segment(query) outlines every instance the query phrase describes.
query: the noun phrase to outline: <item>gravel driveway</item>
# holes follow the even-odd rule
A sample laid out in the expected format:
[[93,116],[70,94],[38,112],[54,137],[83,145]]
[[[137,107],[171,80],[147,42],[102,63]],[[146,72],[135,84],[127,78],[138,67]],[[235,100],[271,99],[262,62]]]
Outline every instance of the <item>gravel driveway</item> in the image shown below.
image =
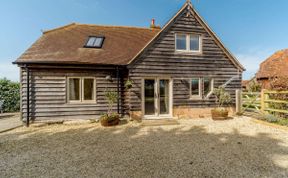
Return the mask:
[[47,126],[40,128],[21,128],[5,133],[0,134],[0,177],[138,177],[238,177],[288,177],[288,134],[285,130],[281,130],[252,122],[249,118],[242,117],[227,121],[215,122],[209,119],[193,120],[179,120],[180,125],[145,127],[131,123],[113,128],[102,128],[97,124],[71,125],[61,125]]

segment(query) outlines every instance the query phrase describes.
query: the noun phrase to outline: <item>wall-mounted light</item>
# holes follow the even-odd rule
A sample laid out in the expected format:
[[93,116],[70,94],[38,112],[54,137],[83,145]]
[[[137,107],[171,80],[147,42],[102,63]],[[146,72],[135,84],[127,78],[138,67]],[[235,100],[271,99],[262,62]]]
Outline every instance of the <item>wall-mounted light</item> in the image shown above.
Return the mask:
[[105,78],[106,80],[112,82],[113,81],[111,75],[107,75]]

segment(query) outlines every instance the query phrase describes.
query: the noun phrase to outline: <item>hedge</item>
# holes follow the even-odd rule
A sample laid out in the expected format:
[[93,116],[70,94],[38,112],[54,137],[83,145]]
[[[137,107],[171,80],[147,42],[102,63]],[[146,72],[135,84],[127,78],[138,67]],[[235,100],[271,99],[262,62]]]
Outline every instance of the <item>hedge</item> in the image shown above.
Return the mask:
[[5,79],[0,79],[0,100],[4,101],[3,106],[3,111],[6,112],[19,112],[20,108],[20,84],[17,82],[13,82],[4,78]]

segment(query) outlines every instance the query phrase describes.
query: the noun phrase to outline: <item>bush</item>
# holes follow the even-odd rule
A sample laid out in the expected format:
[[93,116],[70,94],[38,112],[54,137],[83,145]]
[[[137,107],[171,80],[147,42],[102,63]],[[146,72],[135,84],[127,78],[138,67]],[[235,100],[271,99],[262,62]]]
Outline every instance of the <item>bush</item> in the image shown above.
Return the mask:
[[3,106],[3,111],[6,112],[19,112],[20,108],[20,84],[17,82],[13,82],[4,78],[5,79],[0,79],[0,100],[4,101]]
[[224,87],[218,87],[220,88],[215,88],[213,92],[215,94],[216,98],[216,102],[218,105],[218,107],[223,107],[226,103],[226,105],[231,103],[232,99],[231,100],[231,96],[227,91],[226,92]]
[[269,114],[265,114],[264,116],[263,114],[263,118],[262,116],[263,120],[267,121],[271,123],[276,123],[280,121],[281,120],[273,115]]

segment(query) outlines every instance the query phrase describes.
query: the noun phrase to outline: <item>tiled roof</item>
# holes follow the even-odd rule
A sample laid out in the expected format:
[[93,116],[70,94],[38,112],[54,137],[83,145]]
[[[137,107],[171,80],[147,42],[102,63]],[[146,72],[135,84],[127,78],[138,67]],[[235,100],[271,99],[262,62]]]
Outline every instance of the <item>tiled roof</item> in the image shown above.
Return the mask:
[[[16,63],[71,63],[75,64],[79,63],[84,64],[102,64],[125,65],[160,31],[158,29],[131,27],[117,26],[105,26],[82,24],[74,24],[69,25],[52,30],[44,32],[41,38],[34,43],[26,52],[17,59]],[[105,40],[102,49],[88,48],[83,48],[89,36],[105,36]]]
[[263,62],[261,63],[260,68],[256,75],[257,79],[274,77],[277,76],[288,76],[288,49],[284,49],[277,52]]

